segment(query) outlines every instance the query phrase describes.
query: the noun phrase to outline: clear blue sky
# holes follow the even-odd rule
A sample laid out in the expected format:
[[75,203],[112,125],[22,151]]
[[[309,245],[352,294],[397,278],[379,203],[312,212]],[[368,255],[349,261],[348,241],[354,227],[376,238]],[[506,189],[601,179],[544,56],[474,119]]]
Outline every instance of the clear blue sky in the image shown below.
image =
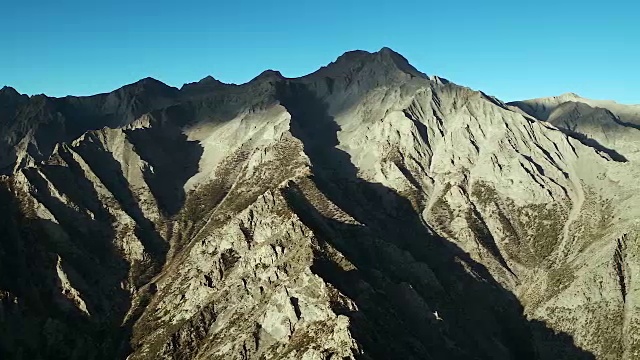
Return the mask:
[[224,82],[246,82],[267,68],[275,69],[290,77],[306,74],[328,63],[347,50],[362,49],[374,51],[386,45],[401,53],[418,69],[430,75],[438,75],[507,100],[554,95],[571,91],[586,97],[614,99],[626,103],[640,103],[640,6],[629,0],[591,2],[568,0],[506,1],[452,1],[331,0],[319,1],[293,0],[269,1],[247,0],[113,1],[46,0],[17,1],[7,0],[0,6],[0,85],[9,85],[26,94],[45,93],[52,96],[83,95],[109,91],[149,75],[177,87],[210,75]]

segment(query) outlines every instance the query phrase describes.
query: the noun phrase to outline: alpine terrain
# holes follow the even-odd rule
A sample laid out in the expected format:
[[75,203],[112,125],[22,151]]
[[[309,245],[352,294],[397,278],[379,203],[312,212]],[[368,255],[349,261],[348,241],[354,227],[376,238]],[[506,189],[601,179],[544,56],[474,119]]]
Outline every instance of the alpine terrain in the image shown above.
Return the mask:
[[56,98],[24,95],[7,86],[0,91],[0,358],[5,359],[597,359],[640,359],[640,107],[586,99],[574,94],[509,103],[417,70],[402,56],[385,47],[378,52],[352,51],[313,73],[300,78],[286,78],[276,71],[266,71],[245,85],[226,84],[209,77],[176,89],[149,77],[104,95]]

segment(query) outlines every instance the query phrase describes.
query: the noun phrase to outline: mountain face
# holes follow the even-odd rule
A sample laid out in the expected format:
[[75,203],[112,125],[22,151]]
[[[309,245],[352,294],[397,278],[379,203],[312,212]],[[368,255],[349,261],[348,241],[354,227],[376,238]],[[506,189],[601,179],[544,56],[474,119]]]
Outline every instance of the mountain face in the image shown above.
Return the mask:
[[546,121],[558,127],[571,136],[610,155],[617,160],[626,161],[628,156],[637,158],[640,153],[640,105],[624,105],[609,101],[585,99],[572,92],[555,97],[535,99],[515,102],[508,104],[513,108],[541,120]]
[[573,95],[508,103],[416,70],[400,55],[386,48],[376,53],[352,51],[308,76],[291,79],[269,70],[244,85],[224,84],[210,77],[177,89],[148,78],[105,95],[58,98],[22,95],[10,88],[0,89],[0,165],[0,357],[10,359],[633,359],[640,356],[639,208],[638,123],[636,108],[588,101]]

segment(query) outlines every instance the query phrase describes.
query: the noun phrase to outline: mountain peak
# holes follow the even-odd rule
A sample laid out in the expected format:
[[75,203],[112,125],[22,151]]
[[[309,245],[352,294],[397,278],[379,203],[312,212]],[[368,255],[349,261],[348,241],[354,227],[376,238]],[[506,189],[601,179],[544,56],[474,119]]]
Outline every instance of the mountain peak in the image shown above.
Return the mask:
[[566,92],[568,93],[564,93],[559,96],[558,97],[558,98],[563,99],[582,99],[582,97],[577,94],[573,92]]
[[0,90],[0,95],[18,96],[21,95],[15,88],[8,86],[3,86]]
[[113,92],[119,93],[136,94],[144,92],[151,94],[161,94],[168,95],[178,90],[154,78],[150,77],[146,77],[142,79],[130,84],[124,86]]
[[385,46],[378,51],[380,53],[388,53],[399,54],[390,48]]
[[187,83],[183,85],[179,90],[185,94],[196,95],[209,92],[219,88],[225,86],[226,84],[220,81],[209,75],[196,82]]
[[389,60],[396,59],[407,62],[407,60],[401,55],[388,47],[383,47],[378,51],[374,52],[370,52],[365,50],[354,50],[348,51],[343,54],[339,56],[335,63],[347,62],[356,61],[362,61],[366,62],[380,60]]
[[168,85],[152,77],[146,77],[130,85],[136,85],[146,87],[152,86],[157,87],[169,87]]
[[[10,106],[15,106],[21,102],[28,101],[29,97],[28,95],[22,94],[12,87],[8,86],[3,86],[0,90],[0,108]],[[4,114],[0,114],[0,118],[1,116]]]
[[428,78],[427,75],[417,70],[404,56],[388,47],[382,47],[376,54],[385,61],[390,61],[400,70],[412,76]]
[[336,63],[356,61],[363,59],[364,57],[372,55],[373,54],[369,52],[364,50],[351,50],[344,53],[338,57],[334,63]]
[[204,78],[198,81],[198,83],[203,84],[216,84],[221,83],[221,82],[210,75],[209,75]]
[[356,50],[348,51],[338,57],[335,61],[320,69],[311,75],[320,74],[333,77],[353,71],[355,69],[360,69],[364,66],[374,69],[376,73],[384,73],[389,74],[390,71],[400,71],[414,77],[428,78],[428,76],[414,68],[405,57],[388,47],[382,47],[379,51],[371,52],[364,50]]
[[278,71],[270,69],[264,71],[253,79],[251,81],[253,82],[259,80],[280,80],[284,79],[284,76]]
[[388,47],[383,47],[378,51],[373,54],[375,54],[381,57],[385,57],[391,59],[399,60],[408,63],[408,61],[404,56],[399,53]]

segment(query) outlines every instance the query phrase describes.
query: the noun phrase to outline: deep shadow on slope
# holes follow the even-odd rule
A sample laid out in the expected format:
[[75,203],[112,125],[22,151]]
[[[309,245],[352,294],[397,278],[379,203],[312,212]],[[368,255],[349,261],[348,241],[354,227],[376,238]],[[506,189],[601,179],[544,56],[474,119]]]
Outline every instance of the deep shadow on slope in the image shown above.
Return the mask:
[[[146,252],[152,256],[148,259],[151,265],[143,274],[136,274],[136,285],[144,283],[159,271],[165,261],[168,245],[156,230],[155,226],[144,214],[137,200],[132,192],[130,184],[122,173],[120,163],[114,158],[112,153],[102,147],[99,141],[89,134],[86,139],[73,149],[78,153],[113,196],[120,206],[136,223],[134,231],[144,247]],[[93,186],[85,177],[84,171],[72,156],[69,149],[64,147],[58,152],[68,165],[68,179],[83,180],[86,184],[83,188],[93,190]],[[102,200],[95,194],[89,199],[80,196],[73,200],[77,205],[88,201],[91,204],[101,204]],[[64,176],[56,183],[63,187]]]
[[[303,84],[287,81],[278,87],[280,101],[292,115],[291,133],[303,143],[305,152],[312,162],[314,185],[330,200],[363,225],[347,224],[322,215],[305,196],[303,190],[292,184],[284,190],[285,195],[304,223],[316,232],[321,246],[338,249],[358,269],[346,271],[323,251],[318,252],[314,271],[357,303],[359,311],[345,314],[351,318],[352,332],[365,351],[363,358],[381,359],[400,358],[429,359],[456,358],[500,359],[536,359],[541,357],[559,359],[592,359],[593,355],[575,346],[570,335],[556,334],[542,323],[527,321],[515,296],[500,286],[486,269],[453,244],[438,237],[421,219],[408,200],[385,186],[360,179],[349,155],[337,148],[339,127],[327,111],[327,105]],[[541,343],[532,339],[547,339],[543,349],[538,349]],[[434,315],[435,310],[444,320],[439,322]]]
[[559,128],[560,130],[568,136],[578,141],[584,145],[592,148],[599,152],[607,154],[613,161],[620,162],[626,162],[629,160],[627,158],[615,150],[607,147],[601,144],[596,140],[591,138],[584,134],[565,127]]
[[632,122],[627,122],[622,120],[617,116],[614,115],[613,120],[619,125],[631,128],[636,130],[640,130],[640,124],[630,123]]
[[[122,260],[113,246],[114,229],[100,221],[91,219],[60,202],[41,188],[39,196],[41,201],[60,219],[65,219],[58,223],[33,217],[33,207],[20,205],[19,198],[28,199],[26,195],[14,190],[10,180],[5,180],[0,185],[0,359],[118,359],[126,350],[129,330],[120,326],[123,317],[130,304],[128,292],[120,287],[120,282],[125,279],[129,269],[127,263]],[[58,254],[62,259],[62,264],[72,285],[80,291],[91,315],[87,316],[62,295],[56,269]]]
[[144,178],[148,185],[161,210],[169,217],[177,214],[183,206],[186,198],[184,186],[187,181],[198,172],[200,159],[203,153],[203,147],[196,141],[189,141],[179,126],[168,121],[158,121],[153,119],[152,126],[148,128],[131,130],[125,130],[128,139],[134,146],[135,151],[148,165],[143,171]]

